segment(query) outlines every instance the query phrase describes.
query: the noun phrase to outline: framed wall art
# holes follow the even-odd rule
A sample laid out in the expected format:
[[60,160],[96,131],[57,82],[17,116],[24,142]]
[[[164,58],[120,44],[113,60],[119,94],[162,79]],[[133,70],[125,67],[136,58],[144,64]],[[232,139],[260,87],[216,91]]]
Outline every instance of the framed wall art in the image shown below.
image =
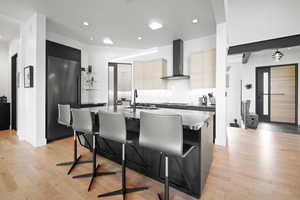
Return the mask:
[[28,66],[24,68],[24,88],[32,88],[33,86],[33,66]]

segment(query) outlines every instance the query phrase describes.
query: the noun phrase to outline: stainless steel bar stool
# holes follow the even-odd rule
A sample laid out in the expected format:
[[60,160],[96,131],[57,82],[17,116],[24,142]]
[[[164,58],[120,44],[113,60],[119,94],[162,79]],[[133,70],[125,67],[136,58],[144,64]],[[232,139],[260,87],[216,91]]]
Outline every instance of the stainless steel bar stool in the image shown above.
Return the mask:
[[73,121],[72,126],[74,130],[74,131],[83,132],[83,133],[92,135],[93,158],[92,161],[92,172],[90,173],[85,174],[76,176],[73,176],[73,178],[84,178],[91,177],[91,179],[88,187],[88,191],[90,191],[94,178],[98,176],[102,176],[115,174],[115,172],[97,172],[100,166],[99,163],[97,166],[96,155],[96,150],[97,152],[96,145],[96,131],[94,127],[93,119],[94,119],[93,115],[94,114],[89,111],[85,111],[78,109],[72,109],[72,113]]
[[191,152],[194,147],[189,145],[188,148],[184,148],[183,143],[183,128],[182,119],[180,115],[164,115],[145,112],[140,112],[140,131],[139,144],[144,147],[159,151],[163,153],[165,158],[165,176],[164,199],[159,193],[158,195],[159,199],[169,200],[169,166],[168,168],[169,160],[169,155],[177,156],[181,157],[185,157]]
[[99,111],[100,136],[106,139],[121,143],[122,145],[122,188],[119,190],[103,194],[98,195],[99,199],[101,197],[107,197],[117,195],[121,195],[123,196],[123,200],[125,200],[126,196],[127,193],[129,193],[137,192],[149,189],[147,187],[129,188],[126,187],[126,143],[130,143],[133,141],[128,140],[127,137],[126,124],[124,116],[120,113],[109,112],[105,112]]
[[[78,156],[77,153],[77,138],[78,136],[75,130],[74,131],[74,137],[73,156],[73,161],[60,163],[56,164],[58,166],[66,166],[71,165],[70,169],[69,169],[67,174],[69,175],[76,165],[79,164],[91,163],[93,161],[80,161],[81,157],[81,155]],[[58,104],[58,123],[67,127],[71,127],[71,110],[70,105],[66,105]]]

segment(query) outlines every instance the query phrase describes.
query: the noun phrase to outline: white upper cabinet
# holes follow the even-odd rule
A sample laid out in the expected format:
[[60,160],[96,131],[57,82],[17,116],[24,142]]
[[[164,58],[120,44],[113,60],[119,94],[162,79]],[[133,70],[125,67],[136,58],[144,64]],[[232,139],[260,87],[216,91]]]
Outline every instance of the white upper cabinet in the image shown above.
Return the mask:
[[191,67],[190,74],[191,78],[190,81],[191,87],[192,89],[207,88],[215,88],[216,86],[216,50],[214,49],[208,49],[210,50],[196,52],[191,55]]
[[134,88],[136,89],[143,90],[164,89],[166,88],[166,81],[161,79],[166,74],[167,62],[165,59],[154,59],[156,60],[142,61],[134,61],[133,63],[134,75]]

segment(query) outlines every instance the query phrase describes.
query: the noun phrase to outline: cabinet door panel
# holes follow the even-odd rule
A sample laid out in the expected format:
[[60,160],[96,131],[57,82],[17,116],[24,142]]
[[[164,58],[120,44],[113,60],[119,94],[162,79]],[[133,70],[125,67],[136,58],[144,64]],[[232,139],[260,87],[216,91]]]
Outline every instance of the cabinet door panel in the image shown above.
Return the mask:
[[143,63],[138,61],[133,63],[134,72],[133,76],[134,74],[134,88],[137,89],[143,89]]
[[155,59],[157,60],[143,61],[138,61],[134,62],[135,67],[134,68],[134,76],[135,88],[143,90],[162,89],[166,88],[166,82],[160,78],[164,76],[164,71],[166,71],[166,61],[163,59]]
[[215,49],[210,49],[210,50],[193,53],[191,56],[191,88],[195,89],[198,88],[215,88],[215,84],[216,78],[215,79],[216,73],[216,56]]

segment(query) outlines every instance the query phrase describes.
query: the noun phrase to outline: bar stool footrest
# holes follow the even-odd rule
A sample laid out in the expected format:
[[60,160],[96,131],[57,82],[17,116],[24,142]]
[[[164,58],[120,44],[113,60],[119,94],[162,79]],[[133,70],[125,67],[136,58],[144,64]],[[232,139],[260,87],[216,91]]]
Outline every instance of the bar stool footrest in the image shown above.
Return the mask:
[[122,189],[107,193],[99,195],[98,194],[98,198],[107,197],[118,195],[124,195],[130,193],[136,192],[143,191],[148,189],[148,187],[140,187],[136,188],[127,188],[124,190]]

